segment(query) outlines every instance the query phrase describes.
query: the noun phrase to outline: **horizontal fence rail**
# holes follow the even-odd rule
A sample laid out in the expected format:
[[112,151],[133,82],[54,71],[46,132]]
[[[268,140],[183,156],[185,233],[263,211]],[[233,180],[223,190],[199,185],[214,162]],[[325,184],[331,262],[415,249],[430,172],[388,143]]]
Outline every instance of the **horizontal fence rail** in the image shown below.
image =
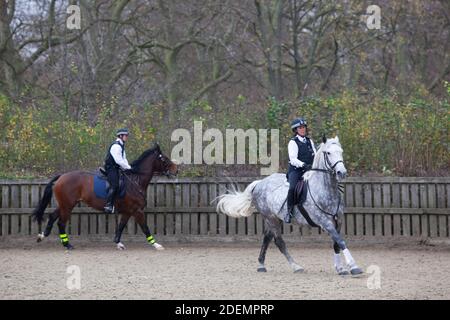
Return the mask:
[[[448,238],[450,229],[450,177],[428,178],[384,177],[350,177],[344,182],[345,217],[341,232],[348,236],[360,236],[366,238],[387,237]],[[147,190],[147,206],[145,210],[146,220],[152,233],[178,239],[199,236],[241,238],[258,238],[262,235],[264,227],[261,215],[257,213],[247,218],[235,219],[215,212],[214,199],[235,185],[241,190],[258,178],[250,177],[236,177],[234,178],[183,178],[170,180],[165,178],[158,178],[151,182]],[[4,238],[16,235],[29,236],[38,234],[38,225],[32,221],[30,214],[39,201],[48,180],[0,180],[0,236]],[[73,211],[68,228],[68,234],[82,236],[113,236],[118,219],[117,215],[108,215],[90,208],[81,203]],[[317,237],[325,236],[323,231],[316,228],[283,224],[283,234],[288,236]],[[123,233],[131,236],[143,235],[133,219]],[[56,205],[54,198],[46,212],[51,212]],[[53,233],[56,234],[58,227],[54,226]]]

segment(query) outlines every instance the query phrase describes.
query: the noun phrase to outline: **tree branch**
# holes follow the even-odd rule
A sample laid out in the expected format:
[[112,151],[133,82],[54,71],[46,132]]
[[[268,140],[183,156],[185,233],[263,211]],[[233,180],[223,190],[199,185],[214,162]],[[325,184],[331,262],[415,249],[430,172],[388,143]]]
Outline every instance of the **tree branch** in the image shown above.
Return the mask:
[[190,100],[189,104],[190,104],[195,101],[202,97],[204,94],[212,88],[217,86],[221,83],[225,81],[232,76],[233,72],[232,70],[228,70],[227,72],[218,78],[214,80],[205,86],[196,93],[193,96]]

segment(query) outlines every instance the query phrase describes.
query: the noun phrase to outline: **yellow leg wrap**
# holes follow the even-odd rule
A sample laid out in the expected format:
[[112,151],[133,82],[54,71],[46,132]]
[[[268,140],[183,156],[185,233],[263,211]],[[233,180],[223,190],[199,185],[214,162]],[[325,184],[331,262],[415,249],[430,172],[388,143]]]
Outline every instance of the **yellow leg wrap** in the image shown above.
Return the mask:
[[151,244],[154,244],[156,242],[154,238],[152,237],[154,236],[149,235],[151,236],[147,237],[147,241]]
[[61,240],[61,243],[65,244],[65,243],[69,242],[68,235],[66,234],[60,234],[59,236]]

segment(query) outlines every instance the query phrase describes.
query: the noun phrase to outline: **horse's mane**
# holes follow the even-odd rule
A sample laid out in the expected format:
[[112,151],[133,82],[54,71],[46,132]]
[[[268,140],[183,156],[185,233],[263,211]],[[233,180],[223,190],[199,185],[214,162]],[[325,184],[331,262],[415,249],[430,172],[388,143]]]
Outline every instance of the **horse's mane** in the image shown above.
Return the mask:
[[326,143],[321,143],[318,150],[317,149],[316,154],[314,158],[312,167],[317,168],[319,165],[323,157],[323,151],[325,144]]
[[[323,143],[321,143],[319,147],[320,148],[316,150],[316,154],[314,158],[312,167],[315,168],[317,168],[323,156],[323,148],[325,144]],[[313,172],[314,171],[309,171],[304,174],[303,178],[305,181],[309,179],[311,176]]]
[[[331,139],[327,139],[326,143],[321,143],[319,147],[319,149],[317,149],[316,154],[314,158],[312,167],[314,168],[318,168],[320,163],[321,163],[323,156],[323,152],[325,148],[326,145],[334,144],[338,146],[341,150],[342,152],[342,148],[341,145],[338,140],[334,138],[329,138]],[[311,176],[314,171],[309,171],[304,174],[304,180],[308,180]]]
[[155,146],[145,151],[140,155],[138,159],[137,159],[131,163],[131,167],[138,169],[139,169],[139,167],[143,161],[145,159],[150,155],[157,151],[158,150],[158,146]]

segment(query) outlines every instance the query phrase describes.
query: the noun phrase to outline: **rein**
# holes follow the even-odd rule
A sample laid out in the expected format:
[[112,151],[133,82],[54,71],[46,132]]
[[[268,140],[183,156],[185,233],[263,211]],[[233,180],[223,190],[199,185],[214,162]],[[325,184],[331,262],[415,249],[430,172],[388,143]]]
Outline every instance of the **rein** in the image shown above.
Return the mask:
[[[127,179],[129,181],[135,186],[139,194],[144,200],[145,204],[144,206],[145,208],[147,204],[147,200],[145,195],[139,184],[129,177],[127,174],[123,173],[123,174]],[[163,174],[169,177],[169,170],[167,169]],[[159,153],[158,158],[162,160],[162,155],[163,154]],[[140,175],[139,174],[136,174],[138,181],[140,177]],[[164,163],[164,160],[163,161]]]
[[[337,175],[334,169],[338,163],[342,162],[343,164],[343,160],[338,160],[335,164],[331,165],[331,163],[326,152],[324,152],[325,164],[326,169],[313,168],[308,170],[309,171],[315,171],[320,172],[327,173],[333,176]],[[319,206],[314,198],[311,193],[309,186],[307,186],[308,188],[308,192],[315,206],[322,212],[328,215],[333,217],[336,221],[337,215],[340,207],[341,201],[341,196],[339,195],[339,191],[341,191],[339,183],[338,185],[338,206],[337,206],[335,214],[330,213],[324,210]],[[305,181],[307,182],[305,183],[309,185],[309,181]]]
[[328,212],[322,209],[317,203],[311,193],[311,189],[310,191],[308,180],[306,183],[308,184],[308,192],[310,196],[313,201],[314,205],[322,212],[328,215],[334,217],[332,218],[336,219],[340,206],[341,202],[341,197],[338,193],[338,205],[334,214]]
[[[144,207],[146,207],[147,203],[147,201],[146,197],[141,189],[141,188],[138,183],[137,183],[126,174],[124,172],[123,174],[129,182],[131,182],[136,188],[139,194],[143,199],[145,203]],[[138,180],[139,179],[139,175],[137,175]]]

